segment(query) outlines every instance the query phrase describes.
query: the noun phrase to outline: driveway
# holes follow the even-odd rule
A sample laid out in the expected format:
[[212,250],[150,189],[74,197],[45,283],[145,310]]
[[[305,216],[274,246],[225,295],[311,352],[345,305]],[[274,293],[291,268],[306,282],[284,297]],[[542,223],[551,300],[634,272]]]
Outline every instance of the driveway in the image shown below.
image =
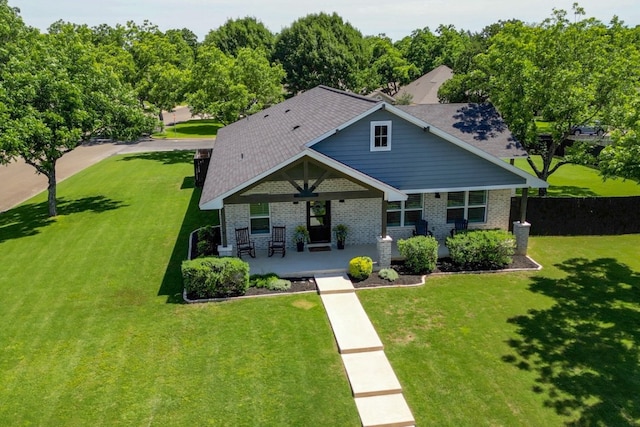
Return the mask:
[[[193,150],[201,148],[212,148],[216,139],[170,140],[159,140],[149,139],[131,143],[103,143],[82,145],[58,159],[56,170],[58,183],[72,175],[112,155],[140,152],[156,151]],[[45,176],[36,174],[35,169],[25,163],[21,158],[7,165],[0,166],[0,212],[3,212],[47,189],[47,180]]]

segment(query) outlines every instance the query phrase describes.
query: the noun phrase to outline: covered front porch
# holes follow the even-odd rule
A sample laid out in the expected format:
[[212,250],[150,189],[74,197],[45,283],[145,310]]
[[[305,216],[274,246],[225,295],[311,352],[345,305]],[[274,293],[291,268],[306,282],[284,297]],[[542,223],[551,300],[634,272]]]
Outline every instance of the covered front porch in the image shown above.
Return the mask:
[[[369,256],[374,262],[374,270],[378,269],[377,261],[378,255],[376,244],[363,244],[361,245],[347,245],[344,250],[338,250],[333,245],[330,251],[310,252],[307,246],[303,252],[298,252],[294,249],[288,249],[284,258],[279,253],[269,258],[266,250],[256,250],[256,258],[252,258],[247,255],[243,255],[242,259],[250,264],[250,274],[258,274],[275,273],[281,277],[309,277],[319,273],[343,273],[348,271],[349,261],[353,258],[359,256]],[[439,244],[439,257],[448,256],[448,251],[443,241]],[[392,259],[401,259],[396,243],[392,242]]]

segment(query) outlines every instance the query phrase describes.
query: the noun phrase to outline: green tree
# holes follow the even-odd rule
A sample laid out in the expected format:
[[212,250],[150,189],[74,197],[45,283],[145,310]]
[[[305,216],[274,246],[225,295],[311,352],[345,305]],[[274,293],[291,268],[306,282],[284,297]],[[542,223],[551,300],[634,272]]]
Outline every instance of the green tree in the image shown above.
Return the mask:
[[250,114],[261,109],[266,106],[280,101],[283,96],[281,82],[285,74],[280,65],[271,65],[263,51],[245,48],[239,49],[237,59],[227,55],[214,45],[206,44],[199,48],[197,60],[193,70],[191,82],[191,91],[188,96],[188,101],[193,114],[207,115],[217,119],[224,123],[230,123],[236,121],[241,115]]
[[282,30],[278,37],[275,47],[274,57],[283,67],[286,73],[286,85],[289,91],[293,93],[309,89],[321,84],[337,88],[359,92],[365,89],[364,81],[367,67],[370,59],[362,34],[350,24],[343,21],[341,17],[335,13],[331,15],[322,13],[308,15],[295,21],[291,26]]
[[0,159],[6,161],[19,157],[48,178],[48,203],[50,216],[57,216],[56,197],[57,182],[56,175],[56,164],[58,159],[95,133],[119,139],[131,139],[152,128],[154,121],[143,114],[130,88],[122,83],[112,68],[98,62],[96,48],[85,40],[73,25],[56,25],[55,33],[45,34],[31,32],[24,37],[30,47],[19,55],[14,55],[9,59],[0,76],[0,103],[4,108],[3,120],[0,120]]
[[239,19],[229,19],[221,26],[215,30],[210,31],[204,39],[204,44],[213,44],[226,54],[235,57],[241,48],[260,49],[266,52],[270,55],[272,53],[275,41],[275,36],[264,24],[253,17],[246,17]]
[[[571,133],[572,127],[599,119],[606,123],[627,93],[635,93],[638,82],[638,72],[637,49],[633,44],[623,43],[625,30],[615,19],[610,27],[593,18],[577,20],[585,12],[574,4],[575,21],[571,23],[565,11],[554,10],[552,17],[537,25],[525,25],[519,22],[508,22],[493,38],[487,53],[477,57],[478,68],[486,74],[486,79],[478,79],[486,86],[492,102],[496,105],[518,140],[523,143],[530,153],[540,155],[543,164],[539,168],[530,157],[529,162],[538,177],[545,180],[560,167],[566,163],[579,161],[588,147],[584,144],[574,144],[573,150],[568,150],[568,155],[554,162],[558,150]],[[541,143],[535,121],[539,117],[551,124],[551,142]]]
[[438,39],[436,35],[432,33],[428,27],[414,30],[409,37],[402,40],[398,45],[401,52],[405,58],[419,69],[421,75],[425,74],[441,64],[437,63],[438,51]]
[[160,31],[155,25],[145,21],[141,26],[131,22],[127,23],[126,35],[127,39],[125,46],[132,56],[136,72],[133,83],[138,95],[141,104],[148,102],[158,108],[160,115],[162,110],[170,110],[176,105],[184,100],[186,87],[185,83],[189,78],[188,74],[194,62],[194,52],[191,47],[183,37],[177,37],[175,32],[171,32],[168,36]]
[[383,91],[391,96],[397,94],[401,86],[409,83],[420,75],[417,67],[406,60],[402,55],[399,49],[394,46],[389,38],[382,35],[366,38],[371,50],[371,62],[368,68],[371,73],[369,79],[370,89],[375,89],[381,87]]

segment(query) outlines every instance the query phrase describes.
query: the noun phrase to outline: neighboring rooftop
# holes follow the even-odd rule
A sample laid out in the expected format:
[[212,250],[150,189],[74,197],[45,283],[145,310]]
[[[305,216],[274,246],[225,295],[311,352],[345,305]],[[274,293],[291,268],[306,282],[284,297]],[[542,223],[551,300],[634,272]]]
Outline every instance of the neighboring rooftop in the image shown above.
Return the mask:
[[405,86],[401,88],[394,98],[398,99],[406,94],[412,95],[411,104],[439,104],[438,91],[442,84],[453,76],[453,71],[445,65],[441,65],[427,73]]

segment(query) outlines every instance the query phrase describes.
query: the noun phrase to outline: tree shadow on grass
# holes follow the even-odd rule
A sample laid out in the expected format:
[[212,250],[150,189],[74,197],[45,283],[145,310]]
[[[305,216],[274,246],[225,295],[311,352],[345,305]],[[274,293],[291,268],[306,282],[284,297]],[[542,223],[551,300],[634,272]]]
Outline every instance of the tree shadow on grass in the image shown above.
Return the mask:
[[[21,205],[0,214],[0,243],[9,240],[38,234],[40,229],[47,226],[56,220],[48,216],[48,204],[46,201],[39,203],[33,203]],[[113,200],[103,196],[93,196],[72,200],[68,200],[64,198],[57,198],[58,215],[67,215],[89,211],[98,213],[116,209],[125,206],[122,202]]]
[[532,391],[548,395],[545,404],[571,419],[566,424],[571,426],[594,425],[636,425],[640,420],[640,301],[640,274],[614,259],[605,258],[590,260],[580,258],[568,260],[556,266],[568,274],[561,280],[535,276],[530,287],[531,291],[543,294],[556,300],[549,309],[531,310],[526,314],[509,319],[509,323],[516,324],[518,337],[508,340],[515,353],[502,358],[521,369],[536,372],[537,379]]
[[185,163],[193,163],[194,154],[194,150],[174,150],[172,151],[162,151],[146,152],[124,156],[119,160],[123,161],[146,160],[156,161],[167,165]]
[[192,191],[192,195],[175,242],[174,247],[161,284],[158,295],[167,295],[167,303],[184,303],[182,296],[183,284],[181,269],[182,261],[187,259],[189,247],[189,237],[191,232],[203,226],[212,224],[217,225],[218,222],[217,211],[203,211],[199,209],[199,201],[201,193],[201,189],[195,188],[193,176],[189,176],[184,178],[181,190]]

